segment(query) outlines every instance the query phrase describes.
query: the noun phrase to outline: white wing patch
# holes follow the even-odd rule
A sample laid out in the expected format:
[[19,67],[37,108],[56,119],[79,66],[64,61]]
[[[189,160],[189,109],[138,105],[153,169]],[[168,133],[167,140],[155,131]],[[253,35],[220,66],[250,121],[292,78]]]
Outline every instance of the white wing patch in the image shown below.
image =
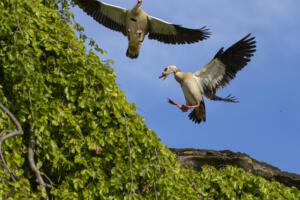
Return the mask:
[[150,21],[151,19],[155,19],[164,23],[171,25],[172,24],[168,22],[158,18],[157,17],[149,16]]
[[225,66],[222,62],[217,59],[215,59],[213,60],[203,68],[195,72],[194,75],[198,80],[199,86],[200,89],[201,87],[201,91],[204,92],[204,90],[208,90],[212,92],[214,91],[223,79],[225,74],[225,70],[226,70]]
[[128,9],[125,9],[125,8],[114,5],[102,2],[100,2],[104,5],[109,6],[120,9],[124,10],[124,11]]

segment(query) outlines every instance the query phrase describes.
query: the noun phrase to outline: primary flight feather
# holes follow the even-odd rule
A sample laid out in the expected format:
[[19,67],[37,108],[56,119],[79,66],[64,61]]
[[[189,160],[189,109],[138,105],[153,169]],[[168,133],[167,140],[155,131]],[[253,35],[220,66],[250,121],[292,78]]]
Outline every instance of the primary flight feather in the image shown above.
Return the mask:
[[149,39],[154,39],[167,44],[188,44],[201,41],[207,39],[211,33],[204,27],[197,29],[191,29],[183,27],[179,25],[169,23],[149,15],[141,9],[142,0],[138,0],[136,5],[130,10],[105,3],[95,0],[77,0],[75,1],[82,10],[92,17],[99,23],[110,29],[123,33],[123,35],[128,37],[128,47],[126,55],[131,58],[137,58],[143,41],[146,35],[148,34]]

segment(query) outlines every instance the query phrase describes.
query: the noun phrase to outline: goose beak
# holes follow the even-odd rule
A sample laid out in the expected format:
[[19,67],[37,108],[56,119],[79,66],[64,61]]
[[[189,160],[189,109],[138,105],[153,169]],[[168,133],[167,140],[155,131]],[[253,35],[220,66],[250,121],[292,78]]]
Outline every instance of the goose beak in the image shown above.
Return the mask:
[[165,74],[161,74],[163,75],[159,76],[159,79],[165,80],[167,77],[167,75]]

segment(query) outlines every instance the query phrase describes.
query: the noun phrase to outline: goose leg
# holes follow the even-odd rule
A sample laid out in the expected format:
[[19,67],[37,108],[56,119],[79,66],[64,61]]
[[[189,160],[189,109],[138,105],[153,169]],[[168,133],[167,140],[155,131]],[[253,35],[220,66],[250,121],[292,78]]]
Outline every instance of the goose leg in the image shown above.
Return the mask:
[[174,105],[180,109],[181,109],[182,112],[186,112],[191,109],[198,107],[199,107],[199,104],[191,106],[190,105],[180,104],[175,101],[171,99],[168,99],[168,102],[173,105]]
[[198,107],[199,107],[199,104],[191,106],[187,105],[185,105],[183,104],[180,109],[184,112],[186,112],[191,109]]
[[169,103],[176,106],[176,107],[181,108],[182,106],[182,104],[180,104],[173,100],[169,98],[168,99],[168,103]]

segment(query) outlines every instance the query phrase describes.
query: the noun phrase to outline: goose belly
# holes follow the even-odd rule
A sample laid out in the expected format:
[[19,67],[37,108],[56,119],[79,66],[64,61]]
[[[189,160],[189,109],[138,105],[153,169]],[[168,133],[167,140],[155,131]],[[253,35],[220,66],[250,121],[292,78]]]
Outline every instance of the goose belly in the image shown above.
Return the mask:
[[188,105],[197,105],[202,99],[202,97],[196,81],[192,79],[188,80],[185,80],[182,84],[181,86],[185,97],[186,103]]

